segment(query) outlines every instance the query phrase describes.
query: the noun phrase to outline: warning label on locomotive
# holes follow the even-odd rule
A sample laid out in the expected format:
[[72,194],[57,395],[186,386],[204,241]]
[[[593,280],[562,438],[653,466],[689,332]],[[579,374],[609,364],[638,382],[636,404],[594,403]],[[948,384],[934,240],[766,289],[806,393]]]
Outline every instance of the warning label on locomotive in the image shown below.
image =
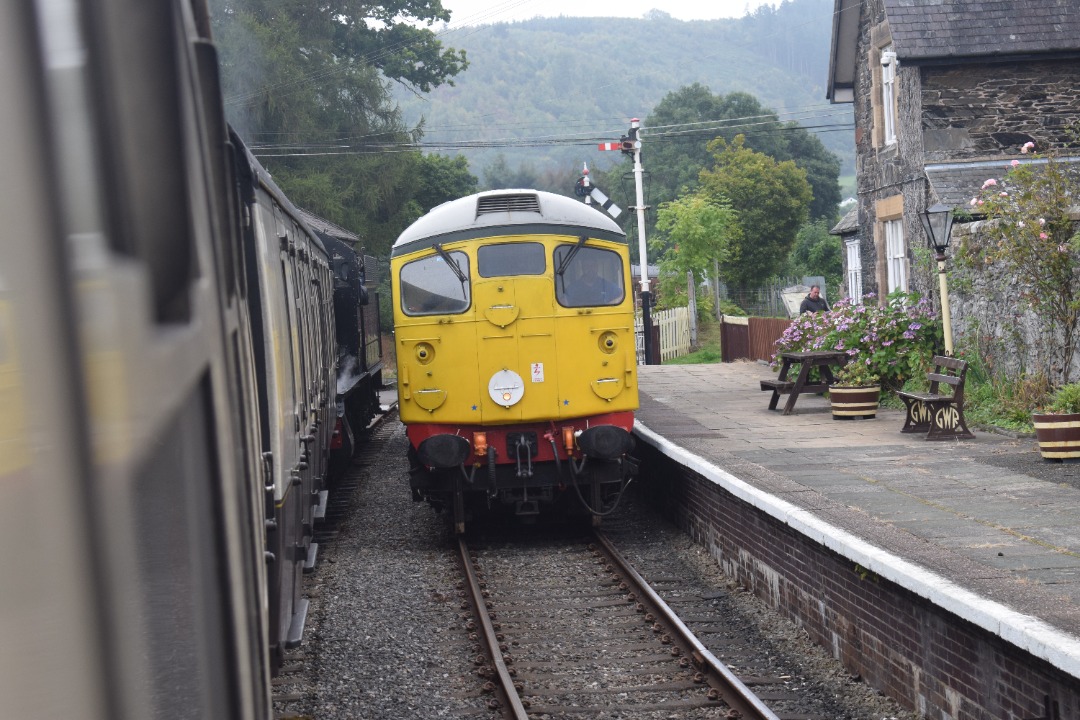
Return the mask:
[[544,382],[544,363],[531,363],[531,379],[533,383],[539,383]]

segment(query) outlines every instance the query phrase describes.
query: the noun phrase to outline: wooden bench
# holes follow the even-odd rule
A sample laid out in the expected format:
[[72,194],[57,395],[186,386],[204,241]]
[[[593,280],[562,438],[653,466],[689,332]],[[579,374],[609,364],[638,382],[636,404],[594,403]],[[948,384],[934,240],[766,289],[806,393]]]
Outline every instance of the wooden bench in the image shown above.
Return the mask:
[[769,410],[775,410],[777,406],[781,394],[791,393],[795,385],[794,381],[790,381],[774,379],[760,380],[761,390],[766,391],[771,390],[773,394],[770,401]]
[[[949,357],[935,356],[933,360],[933,370],[927,374],[929,393],[897,393],[906,406],[906,417],[902,433],[925,433],[928,440],[974,439],[974,434],[967,428],[963,412],[963,397],[967,365],[965,361]],[[951,394],[938,393],[941,385],[951,386]]]

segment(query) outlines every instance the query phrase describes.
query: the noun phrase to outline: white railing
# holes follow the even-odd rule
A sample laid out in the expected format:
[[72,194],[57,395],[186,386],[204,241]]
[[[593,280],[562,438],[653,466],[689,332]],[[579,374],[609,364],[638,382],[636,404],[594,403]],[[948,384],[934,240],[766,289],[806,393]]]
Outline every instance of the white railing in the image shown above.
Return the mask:
[[[653,326],[659,328],[660,342],[660,362],[689,354],[691,347],[691,336],[689,307],[680,307],[652,313],[651,318]],[[637,347],[638,364],[644,364],[643,326],[640,314],[635,318],[635,332]]]

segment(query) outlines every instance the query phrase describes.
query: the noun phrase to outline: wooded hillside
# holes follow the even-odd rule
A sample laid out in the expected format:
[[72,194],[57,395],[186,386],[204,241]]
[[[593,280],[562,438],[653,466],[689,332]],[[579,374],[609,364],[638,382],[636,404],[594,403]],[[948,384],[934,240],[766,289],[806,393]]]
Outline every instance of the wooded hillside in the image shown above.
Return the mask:
[[603,169],[619,159],[618,154],[596,151],[597,141],[617,141],[632,117],[645,118],[666,93],[699,82],[718,95],[743,90],[777,112],[782,122],[794,120],[818,135],[825,146],[842,159],[842,174],[853,174],[853,128],[850,105],[829,105],[825,95],[833,4],[830,0],[793,0],[774,9],[766,5],[740,19],[683,22],[655,9],[642,19],[582,18],[543,19],[446,30],[438,35],[444,44],[466,51],[469,65],[449,86],[441,86],[422,98],[402,89],[397,95],[408,124],[424,119],[424,144],[426,151],[465,155],[477,176],[502,157],[511,168],[527,166],[542,176],[576,177],[583,161]]

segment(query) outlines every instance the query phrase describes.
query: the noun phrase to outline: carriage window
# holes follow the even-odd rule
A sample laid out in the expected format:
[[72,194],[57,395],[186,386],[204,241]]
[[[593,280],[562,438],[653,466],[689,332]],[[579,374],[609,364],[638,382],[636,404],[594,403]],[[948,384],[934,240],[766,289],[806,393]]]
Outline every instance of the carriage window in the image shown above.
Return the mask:
[[543,245],[538,243],[507,243],[501,244],[481,246],[477,252],[478,274],[482,277],[512,276],[521,275],[540,275],[545,272],[546,266]]
[[445,258],[441,255],[432,255],[409,263],[402,267],[400,278],[400,289],[402,309],[406,315],[414,316],[419,315],[450,314],[462,313],[470,307],[469,260],[464,252],[448,252]]
[[608,306],[621,304],[625,296],[622,258],[613,251],[586,246],[562,245],[554,250],[554,266],[557,270],[556,277],[556,298],[560,304],[567,307]]

